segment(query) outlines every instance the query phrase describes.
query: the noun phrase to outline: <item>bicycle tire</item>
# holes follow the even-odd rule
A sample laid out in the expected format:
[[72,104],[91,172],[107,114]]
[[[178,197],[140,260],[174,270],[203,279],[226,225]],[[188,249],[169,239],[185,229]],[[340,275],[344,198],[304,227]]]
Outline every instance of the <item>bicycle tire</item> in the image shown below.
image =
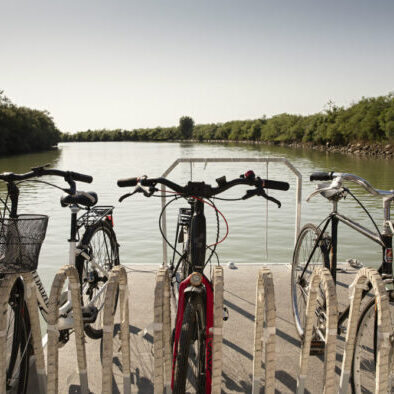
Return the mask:
[[6,394],[12,394],[17,393],[26,394],[29,370],[30,344],[30,322],[27,307],[24,298],[23,284],[18,280],[12,289],[8,303],[7,311],[6,346]]
[[[115,234],[111,225],[104,220],[96,223],[86,229],[81,241],[82,247],[88,250],[89,256],[95,259],[95,262],[109,272],[115,266],[119,265],[119,259],[118,246]],[[81,286],[81,299],[83,305],[87,305],[106,283],[99,271],[80,255],[75,263],[79,274]],[[103,291],[94,305],[99,311],[95,323],[86,323],[84,327],[86,335],[93,339],[98,339],[103,337],[103,309],[105,297],[105,291]],[[116,309],[118,300],[118,292],[116,293],[114,307],[114,314]]]
[[181,331],[179,340],[175,371],[174,387],[173,394],[196,393],[201,394],[205,393],[205,370],[206,359],[205,351],[206,347],[205,332],[206,327],[205,308],[201,295],[195,294],[191,294],[188,299],[185,306]]
[[[315,225],[309,223],[304,226],[299,233],[293,255],[291,278],[291,294],[293,315],[297,331],[302,340],[304,336],[306,305],[309,292],[309,279],[315,267],[319,266],[324,268],[326,259],[328,260],[327,249],[321,245],[317,247],[305,273],[301,281],[299,276],[303,271],[314,246],[315,241],[321,232]],[[319,304],[319,308],[324,308],[324,293],[321,289],[319,296],[320,300]],[[316,315],[316,320],[314,324],[315,332],[317,327],[321,325],[320,317]],[[329,237],[325,236],[326,241]]]
[[[353,393],[358,394],[371,393],[375,393],[376,371],[376,361],[378,334],[375,320],[376,318],[375,301],[373,297],[363,310],[360,316],[357,329],[352,366],[351,382]],[[389,358],[389,375],[390,373],[390,365],[392,374],[393,352],[393,346],[391,346]],[[388,388],[388,392],[393,393],[394,391],[393,375],[391,380],[391,387]],[[390,306],[392,318],[393,318],[393,304],[391,301]]]

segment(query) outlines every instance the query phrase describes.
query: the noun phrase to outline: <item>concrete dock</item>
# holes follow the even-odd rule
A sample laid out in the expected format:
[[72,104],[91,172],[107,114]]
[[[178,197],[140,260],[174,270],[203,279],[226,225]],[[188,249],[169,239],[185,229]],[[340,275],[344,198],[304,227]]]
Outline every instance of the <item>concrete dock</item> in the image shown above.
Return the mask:
[[[258,271],[264,265],[240,265],[234,270],[224,267],[224,303],[229,311],[229,319],[223,323],[223,356],[222,393],[250,393],[252,389],[252,364],[256,286]],[[153,320],[153,298],[155,282],[155,274],[159,266],[127,266],[129,292],[132,393],[153,393],[153,332],[151,328]],[[283,393],[295,392],[301,344],[293,322],[290,294],[290,267],[286,265],[265,265],[272,271],[274,279],[276,304],[276,392]],[[69,342],[59,350],[59,393],[79,393],[79,379],[74,339],[73,335]],[[87,338],[86,349],[87,353],[89,388],[92,393],[101,393],[101,368],[102,348],[100,340],[95,341]],[[306,387],[308,393],[321,393],[322,389],[324,361],[322,356],[311,356]],[[120,349],[119,324],[115,327],[113,367],[114,374],[113,393],[123,392],[122,380],[123,376]],[[338,273],[338,299],[340,311],[349,300],[348,287],[357,271],[347,266],[343,271]],[[345,338],[338,336],[337,341],[336,369],[338,384]]]

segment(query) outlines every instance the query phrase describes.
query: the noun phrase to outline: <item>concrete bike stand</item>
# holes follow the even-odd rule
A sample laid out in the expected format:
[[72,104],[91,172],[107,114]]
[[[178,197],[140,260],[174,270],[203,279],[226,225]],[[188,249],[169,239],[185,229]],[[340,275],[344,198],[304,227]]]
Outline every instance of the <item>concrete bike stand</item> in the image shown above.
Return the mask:
[[131,394],[130,363],[130,347],[129,342],[130,338],[129,325],[129,308],[128,297],[127,274],[124,266],[115,266],[111,272],[109,277],[104,304],[103,321],[103,349],[102,372],[102,393],[112,394],[113,370],[113,351],[114,309],[115,297],[119,287],[119,303],[121,327],[121,344],[124,394]]
[[59,301],[65,281],[68,277],[72,301],[75,337],[79,375],[80,377],[81,393],[85,394],[89,394],[86,357],[84,331],[82,316],[80,286],[78,273],[75,267],[71,265],[66,265],[59,270],[54,279],[51,289],[49,301],[48,326],[47,361],[48,376],[47,391],[50,394],[58,394],[58,334],[57,326],[59,311]]
[[46,384],[45,361],[42,346],[40,325],[38,313],[38,307],[34,282],[31,273],[26,273],[22,274],[11,274],[6,276],[0,283],[0,316],[3,316],[0,320],[0,356],[0,383],[0,393],[6,392],[6,353],[7,340],[6,336],[7,312],[7,307],[10,293],[17,279],[22,276],[25,289],[25,294],[30,320],[32,334],[34,354],[36,359],[36,366],[39,388],[39,393],[46,394]]
[[297,394],[303,394],[305,389],[305,381],[307,376],[308,366],[312,336],[313,323],[315,318],[315,313],[317,297],[319,290],[319,285],[322,285],[325,293],[327,321],[326,324],[325,350],[324,365],[324,393],[328,394],[336,392],[335,385],[336,340],[337,334],[338,309],[335,284],[331,275],[330,271],[326,268],[319,267],[314,270],[310,279],[310,289],[307,302],[306,311],[306,321],[304,339],[301,351],[299,373],[297,381]]
[[154,343],[153,347],[154,355],[154,392],[159,394],[164,393],[171,393],[172,354],[171,351],[171,322],[170,299],[170,279],[167,267],[161,267],[157,273],[154,294],[154,316],[153,331]]
[[222,347],[223,333],[222,335],[223,321],[224,282],[223,269],[221,266],[215,266],[213,277],[214,300],[213,321],[213,326],[211,329],[213,336],[213,340],[212,347],[213,345],[212,366],[212,373],[211,394],[221,394],[222,362]]
[[377,371],[375,393],[387,393],[388,388],[389,362],[390,340],[389,338],[391,333],[389,304],[388,297],[382,278],[376,270],[371,268],[362,268],[358,273],[352,285],[352,290],[351,303],[348,324],[347,328],[345,349],[342,363],[339,393],[345,394],[348,389],[355,343],[358,323],[359,319],[362,293],[363,289],[368,289],[367,284],[370,282],[375,293],[375,297],[378,313],[378,328],[381,340],[378,341],[377,364],[376,369]]
[[[275,324],[276,314],[274,288],[273,277],[271,271],[267,268],[263,268],[259,271],[256,290],[256,302],[255,315],[254,338],[253,365],[253,377],[252,394],[260,393],[261,385],[261,381],[263,377],[262,363],[263,351],[263,347],[265,350],[265,394],[273,394],[275,390]],[[264,320],[266,324],[264,328]]]

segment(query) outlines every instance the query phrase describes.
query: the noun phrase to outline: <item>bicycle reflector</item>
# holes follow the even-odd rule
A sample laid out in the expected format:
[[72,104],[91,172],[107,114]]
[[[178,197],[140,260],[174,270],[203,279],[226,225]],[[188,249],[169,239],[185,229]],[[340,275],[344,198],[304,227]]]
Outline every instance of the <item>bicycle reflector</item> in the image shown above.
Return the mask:
[[191,285],[196,287],[201,285],[203,277],[201,273],[197,272],[193,272],[190,276],[190,283]]
[[114,227],[114,225],[113,216],[111,215],[107,215],[106,218],[108,220],[112,227]]

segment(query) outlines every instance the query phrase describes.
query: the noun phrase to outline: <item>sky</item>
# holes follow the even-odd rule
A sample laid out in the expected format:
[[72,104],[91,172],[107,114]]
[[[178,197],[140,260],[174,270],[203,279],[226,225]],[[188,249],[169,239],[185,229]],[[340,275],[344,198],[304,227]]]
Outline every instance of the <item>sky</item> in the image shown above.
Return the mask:
[[324,110],[330,100],[340,106],[348,106],[362,97],[385,95],[394,90],[394,0],[159,0],[63,1],[57,0],[11,1],[0,0],[0,89],[16,105],[49,111],[59,129],[65,133],[91,129],[127,129],[177,125],[181,116],[191,116],[196,123],[215,123],[238,119],[251,119],[283,113],[310,114]]

